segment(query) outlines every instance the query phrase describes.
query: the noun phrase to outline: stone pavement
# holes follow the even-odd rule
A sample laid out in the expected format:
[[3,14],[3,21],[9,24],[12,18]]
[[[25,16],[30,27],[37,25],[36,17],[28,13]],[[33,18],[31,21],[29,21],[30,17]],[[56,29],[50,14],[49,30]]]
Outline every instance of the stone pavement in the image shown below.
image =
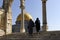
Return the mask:
[[2,36],[0,39],[1,40],[60,40],[60,31],[47,31],[49,32],[44,32],[34,33],[31,35],[30,35],[27,33],[14,33],[7,35]]

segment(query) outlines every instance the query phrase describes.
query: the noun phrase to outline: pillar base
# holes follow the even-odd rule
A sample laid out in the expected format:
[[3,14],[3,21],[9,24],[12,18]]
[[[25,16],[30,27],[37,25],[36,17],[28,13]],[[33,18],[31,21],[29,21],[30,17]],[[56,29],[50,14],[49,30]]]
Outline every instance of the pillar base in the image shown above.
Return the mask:
[[45,25],[43,26],[42,27],[42,31],[47,31],[48,28],[47,27],[49,26]]
[[25,33],[25,29],[20,29],[20,33]]

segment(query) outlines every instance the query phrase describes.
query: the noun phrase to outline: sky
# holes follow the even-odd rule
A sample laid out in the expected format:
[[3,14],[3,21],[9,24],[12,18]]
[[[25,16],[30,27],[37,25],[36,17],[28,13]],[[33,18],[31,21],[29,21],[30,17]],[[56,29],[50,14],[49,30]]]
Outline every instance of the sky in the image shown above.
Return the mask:
[[[53,31],[54,30],[55,31],[60,30],[60,18],[59,20],[60,14],[60,7],[59,3],[60,5],[60,0],[47,0],[46,6],[47,8],[47,21],[48,31]],[[40,0],[25,0],[25,8],[26,12],[27,12],[32,16],[34,21],[35,21],[37,17],[40,19],[41,25],[42,27],[42,1]],[[20,5],[20,0],[14,0],[12,4],[12,24],[16,24],[15,23],[17,16],[21,13],[20,10],[21,12]],[[2,5],[2,1],[4,0],[0,0],[0,8]]]

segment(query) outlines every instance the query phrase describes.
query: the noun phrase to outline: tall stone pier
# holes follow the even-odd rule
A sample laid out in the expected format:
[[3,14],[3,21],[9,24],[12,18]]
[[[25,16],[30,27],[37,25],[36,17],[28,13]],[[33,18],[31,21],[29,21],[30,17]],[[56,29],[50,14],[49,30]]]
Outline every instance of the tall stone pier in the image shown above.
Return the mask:
[[7,34],[11,34],[12,32],[12,14],[11,7],[13,0],[3,0],[3,4],[2,8],[6,11],[4,12],[5,16],[4,25],[5,27],[5,33]]
[[47,20],[46,9],[46,1],[48,0],[42,0],[42,12],[43,22],[42,31],[47,31]]
[[20,9],[21,7],[21,12],[22,16],[21,14],[22,19],[21,22],[20,33],[24,33],[25,32],[24,23],[24,8],[25,10],[24,1],[26,0],[20,0],[20,5],[21,3]]

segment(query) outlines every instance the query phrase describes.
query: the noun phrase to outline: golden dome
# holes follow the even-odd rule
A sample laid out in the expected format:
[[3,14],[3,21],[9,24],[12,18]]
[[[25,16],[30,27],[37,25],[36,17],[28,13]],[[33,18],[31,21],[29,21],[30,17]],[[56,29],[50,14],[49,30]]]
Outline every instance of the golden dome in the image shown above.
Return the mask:
[[[28,13],[24,13],[24,20],[30,21],[28,20],[32,19],[32,16]],[[17,16],[17,21],[21,21],[22,20],[21,15],[20,13],[18,17]]]

